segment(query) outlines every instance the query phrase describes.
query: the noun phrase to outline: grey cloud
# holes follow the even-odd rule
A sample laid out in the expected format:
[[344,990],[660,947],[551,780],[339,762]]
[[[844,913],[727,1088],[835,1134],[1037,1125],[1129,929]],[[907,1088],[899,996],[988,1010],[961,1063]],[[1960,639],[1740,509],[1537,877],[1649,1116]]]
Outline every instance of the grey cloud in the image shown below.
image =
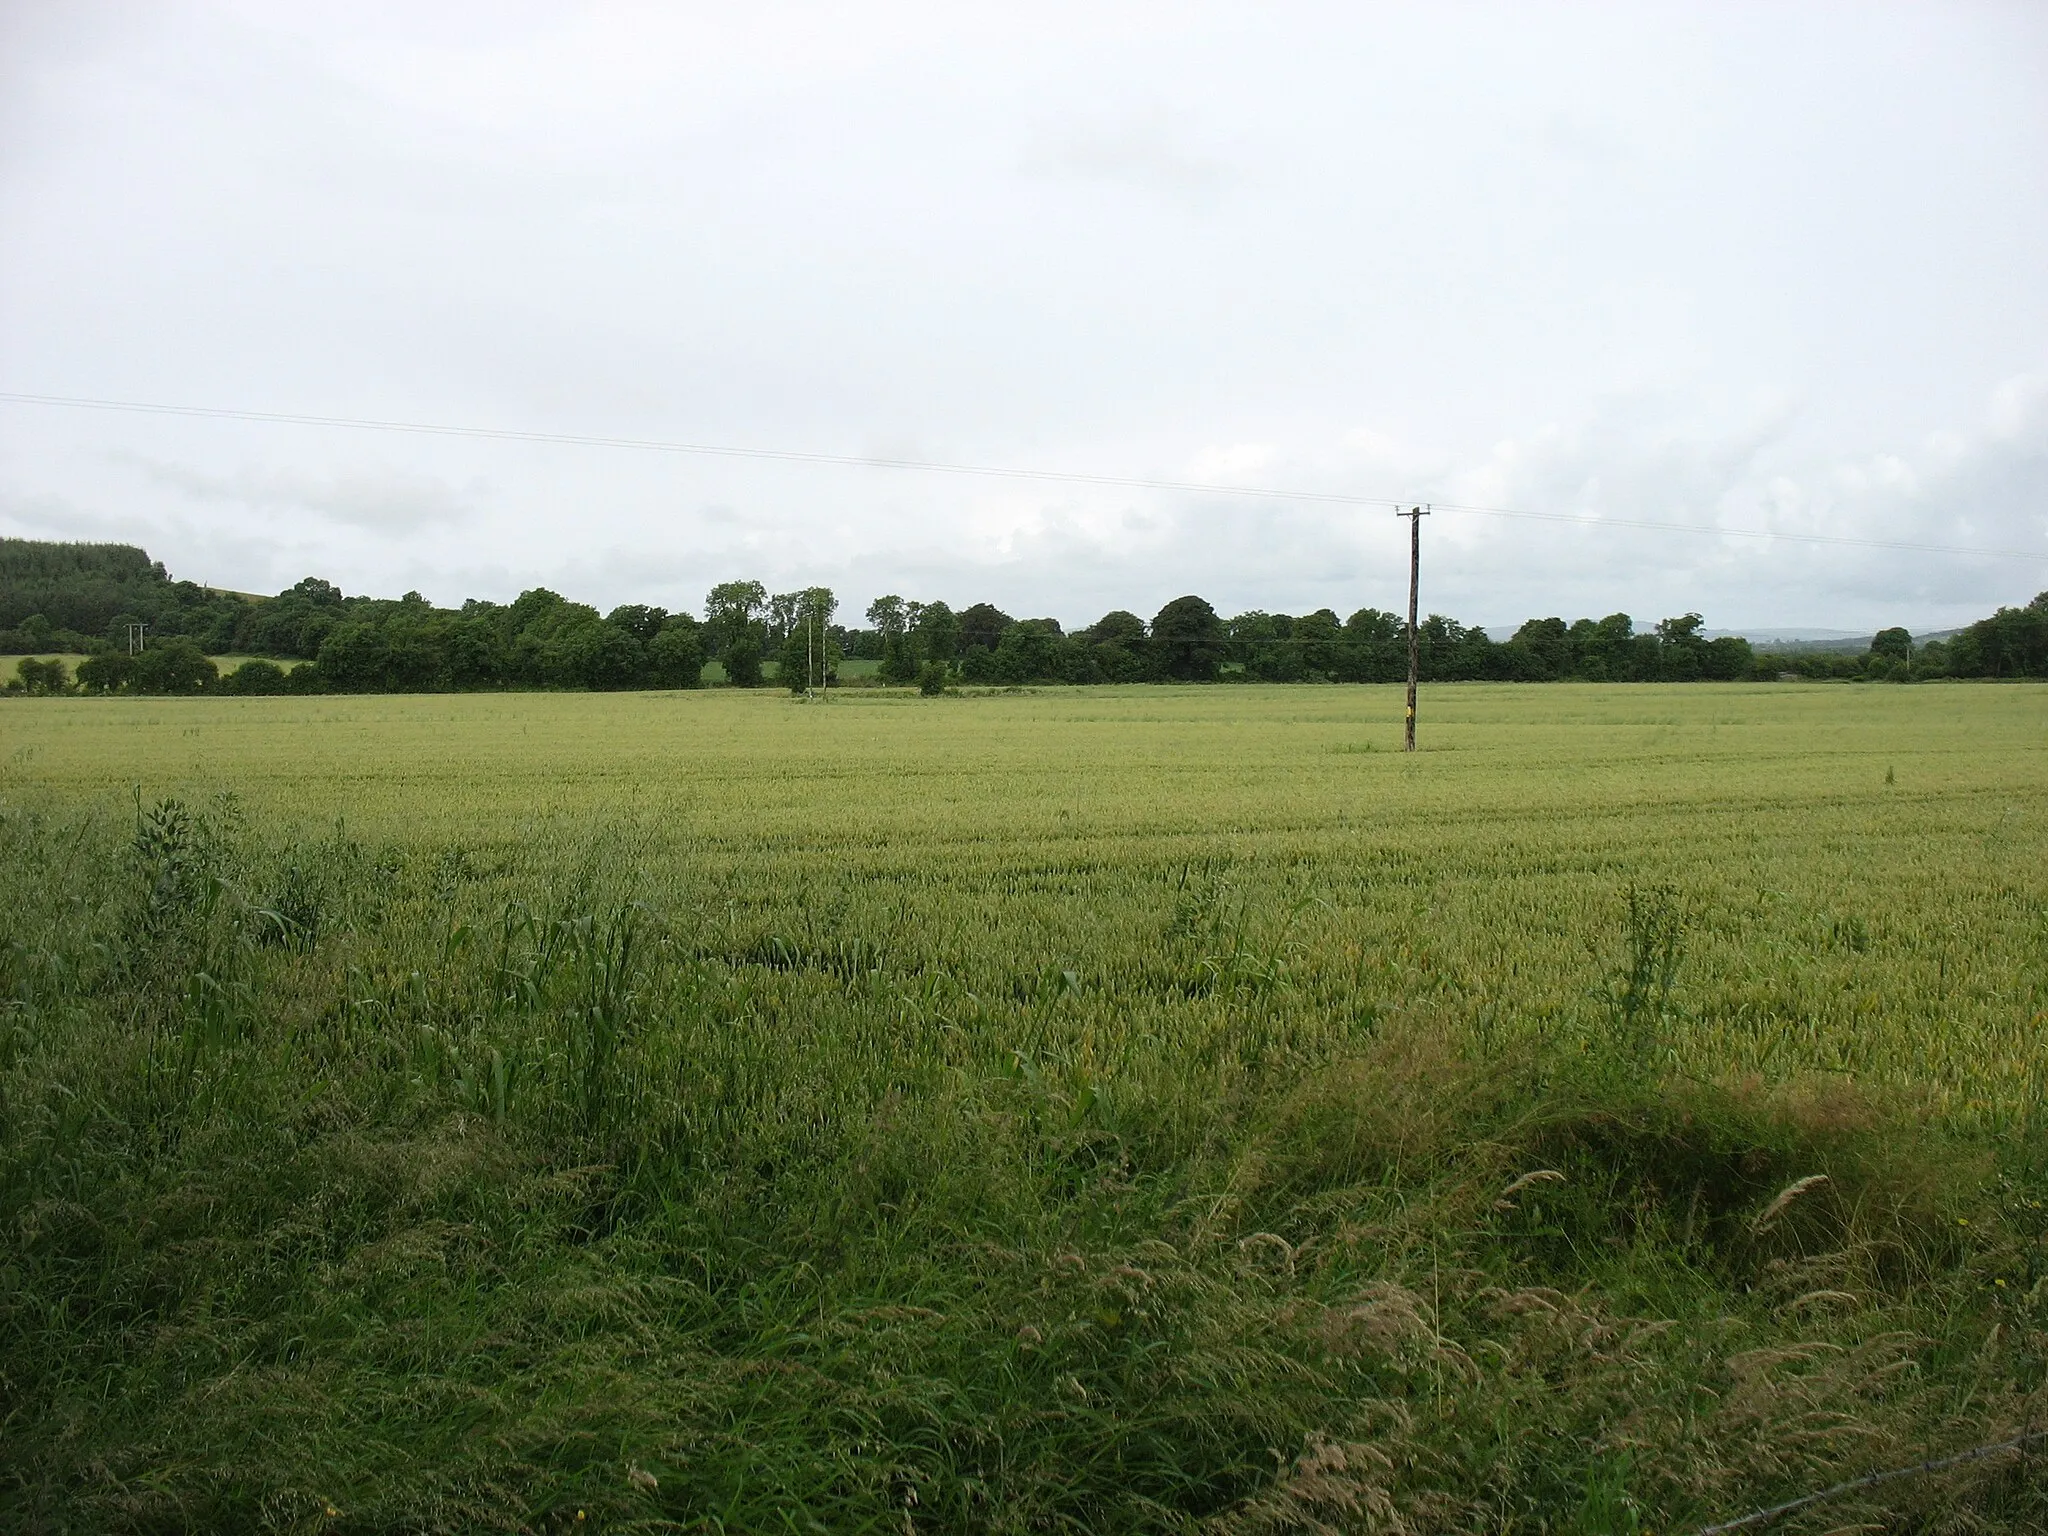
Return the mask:
[[82,506],[71,498],[55,493],[0,490],[0,523],[17,536],[68,541],[135,542],[158,530],[160,525],[133,515],[109,514]]
[[1027,172],[1111,183],[1141,190],[1183,205],[1208,208],[1241,174],[1223,158],[1196,147],[1187,126],[1162,110],[1072,123],[1044,134],[1022,163]]
[[401,533],[467,520],[472,514],[471,498],[488,494],[488,486],[472,486],[466,496],[435,477],[395,470],[362,468],[321,477],[291,470],[245,467],[226,475],[128,453],[116,453],[109,458],[139,471],[151,482],[197,500],[234,503],[257,510],[309,513],[332,523],[376,532]]
[[1592,117],[1581,111],[1560,109],[1545,113],[1531,131],[1531,137],[1559,158],[1594,169],[1610,168],[1635,159],[1635,154],[1625,135],[1610,121]]
[[[1973,428],[1928,434],[1913,450],[1830,461],[1802,452],[1793,440],[1797,414],[1778,410],[1716,436],[1688,428],[1676,402],[1660,422],[1631,411],[1497,445],[1484,468],[1448,478],[1449,499],[1609,518],[1694,524],[1793,535],[1791,539],[1656,533],[1619,526],[1507,524],[1477,519],[1442,532],[1458,546],[1466,580],[1504,574],[1509,565],[1590,597],[1619,557],[1630,562],[1635,585],[1669,593],[1666,603],[1715,604],[1731,623],[1784,622],[1835,611],[1876,622],[1907,608],[1949,622],[1973,616],[1987,606],[1987,578],[1995,578],[1997,601],[2022,600],[2048,582],[2048,393],[2024,376],[1997,387]],[[2033,555],[1935,556],[1913,550],[1802,542],[1799,535],[1935,544]]]
[[196,522],[106,512],[59,496],[0,492],[0,530],[18,536],[61,541],[108,542],[140,545],[161,559],[168,541],[179,555],[172,575],[238,590],[270,590],[269,574],[286,566],[298,545],[252,529],[221,530]]

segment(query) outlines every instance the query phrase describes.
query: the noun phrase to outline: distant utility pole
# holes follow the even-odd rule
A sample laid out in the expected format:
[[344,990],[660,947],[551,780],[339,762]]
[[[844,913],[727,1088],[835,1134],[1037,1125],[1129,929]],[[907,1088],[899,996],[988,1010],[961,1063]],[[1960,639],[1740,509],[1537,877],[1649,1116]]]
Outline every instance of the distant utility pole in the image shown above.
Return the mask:
[[1429,514],[1429,507],[1417,506],[1404,512],[1397,510],[1396,515],[1411,520],[1411,559],[1408,613],[1408,669],[1404,751],[1415,751],[1417,692],[1419,664],[1418,602],[1419,582],[1419,535],[1420,517]]
[[139,623],[132,623],[127,626],[128,632],[128,647],[130,655],[138,654],[144,647],[145,636],[148,625]]

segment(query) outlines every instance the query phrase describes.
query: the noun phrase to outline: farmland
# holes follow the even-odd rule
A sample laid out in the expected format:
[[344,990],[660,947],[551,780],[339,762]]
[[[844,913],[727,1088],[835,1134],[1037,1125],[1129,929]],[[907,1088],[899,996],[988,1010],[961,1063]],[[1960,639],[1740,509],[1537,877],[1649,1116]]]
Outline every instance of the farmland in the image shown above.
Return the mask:
[[[935,698],[861,688],[816,705],[765,692],[11,700],[0,706],[0,891],[10,913],[0,982],[0,1515],[27,1529],[627,1529],[1668,1531],[2048,1422],[2048,690],[2031,686],[1583,685],[1431,689],[1417,755],[1401,754],[1399,691],[1375,686],[1046,689]],[[2036,1529],[2048,1496],[2009,1456],[1859,1493],[1780,1528]]]

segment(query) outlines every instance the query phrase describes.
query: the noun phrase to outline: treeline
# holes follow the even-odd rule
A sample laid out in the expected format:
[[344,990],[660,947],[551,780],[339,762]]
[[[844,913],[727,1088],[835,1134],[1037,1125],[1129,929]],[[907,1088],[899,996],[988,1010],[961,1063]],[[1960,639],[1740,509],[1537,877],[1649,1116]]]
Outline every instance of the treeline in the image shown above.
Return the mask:
[[[1127,611],[1112,612],[1093,625],[1068,636],[1053,619],[1014,620],[983,604],[961,615],[963,632],[979,641],[960,652],[958,670],[969,681],[997,683],[1136,681],[1392,682],[1407,676],[1406,620],[1390,612],[1366,607],[1341,620],[1328,608],[1301,616],[1254,611],[1225,619],[1199,596],[1169,602],[1148,624]],[[1507,642],[1494,642],[1485,631],[1433,613],[1417,627],[1419,669],[1423,680],[1737,680],[1754,675],[1755,657],[1743,639],[1703,637],[1698,614],[1669,619],[1640,634],[1627,614],[1569,624],[1559,619],[1532,620]],[[880,649],[884,676],[910,674],[927,657],[914,624],[899,633],[885,623],[856,641]]]
[[[394,600],[348,594],[312,576],[272,598],[255,598],[175,581],[143,551],[129,546],[0,541],[0,654],[84,653],[74,681],[56,661],[25,664],[13,686],[31,692],[400,692],[535,688],[610,689],[700,687],[712,663],[730,686],[760,686],[773,671],[792,690],[842,681],[842,661],[861,660],[879,681],[940,690],[956,682],[994,685],[1157,681],[1390,682],[1406,677],[1407,627],[1400,615],[1365,607],[1343,619],[1329,608],[1299,616],[1255,611],[1225,618],[1199,596],[1175,598],[1148,621],[1120,609],[1075,632],[1051,618],[1014,618],[987,602],[961,608],[885,595],[867,607],[865,628],[839,624],[829,588],[772,594],[758,581],[723,582],[708,594],[701,618],[641,604],[600,611],[538,588],[505,605],[472,599],[457,609],[437,608],[416,592]],[[1905,629],[1884,630],[1860,654],[1757,654],[1745,639],[1703,635],[1701,615],[1688,613],[1639,630],[1630,616],[1531,619],[1504,642],[1438,614],[1418,625],[1419,670],[1424,681],[1730,681],[1790,675],[1874,679],[2048,676],[2048,592],[2023,608],[2005,608],[1945,641],[1915,646]],[[290,670],[259,659],[223,675],[211,658],[226,653],[294,661]],[[135,626],[146,626],[140,653],[131,654]]]

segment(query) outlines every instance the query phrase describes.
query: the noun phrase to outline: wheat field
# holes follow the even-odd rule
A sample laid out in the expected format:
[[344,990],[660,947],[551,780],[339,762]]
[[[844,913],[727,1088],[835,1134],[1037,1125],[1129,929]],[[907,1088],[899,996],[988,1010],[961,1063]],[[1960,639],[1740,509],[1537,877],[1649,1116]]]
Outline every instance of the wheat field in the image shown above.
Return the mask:
[[[932,698],[864,688],[811,704],[768,692],[8,701],[0,710],[7,1010],[0,1046],[0,1285],[0,1510],[46,1529],[765,1529],[1666,1531],[2046,1419],[2048,690],[2026,687],[1464,685],[1425,692],[1419,753],[1401,754],[1398,691],[1355,687],[1053,689]],[[1856,1494],[1782,1527],[2024,1530],[2048,1514],[2039,1483],[2010,1455]]]

